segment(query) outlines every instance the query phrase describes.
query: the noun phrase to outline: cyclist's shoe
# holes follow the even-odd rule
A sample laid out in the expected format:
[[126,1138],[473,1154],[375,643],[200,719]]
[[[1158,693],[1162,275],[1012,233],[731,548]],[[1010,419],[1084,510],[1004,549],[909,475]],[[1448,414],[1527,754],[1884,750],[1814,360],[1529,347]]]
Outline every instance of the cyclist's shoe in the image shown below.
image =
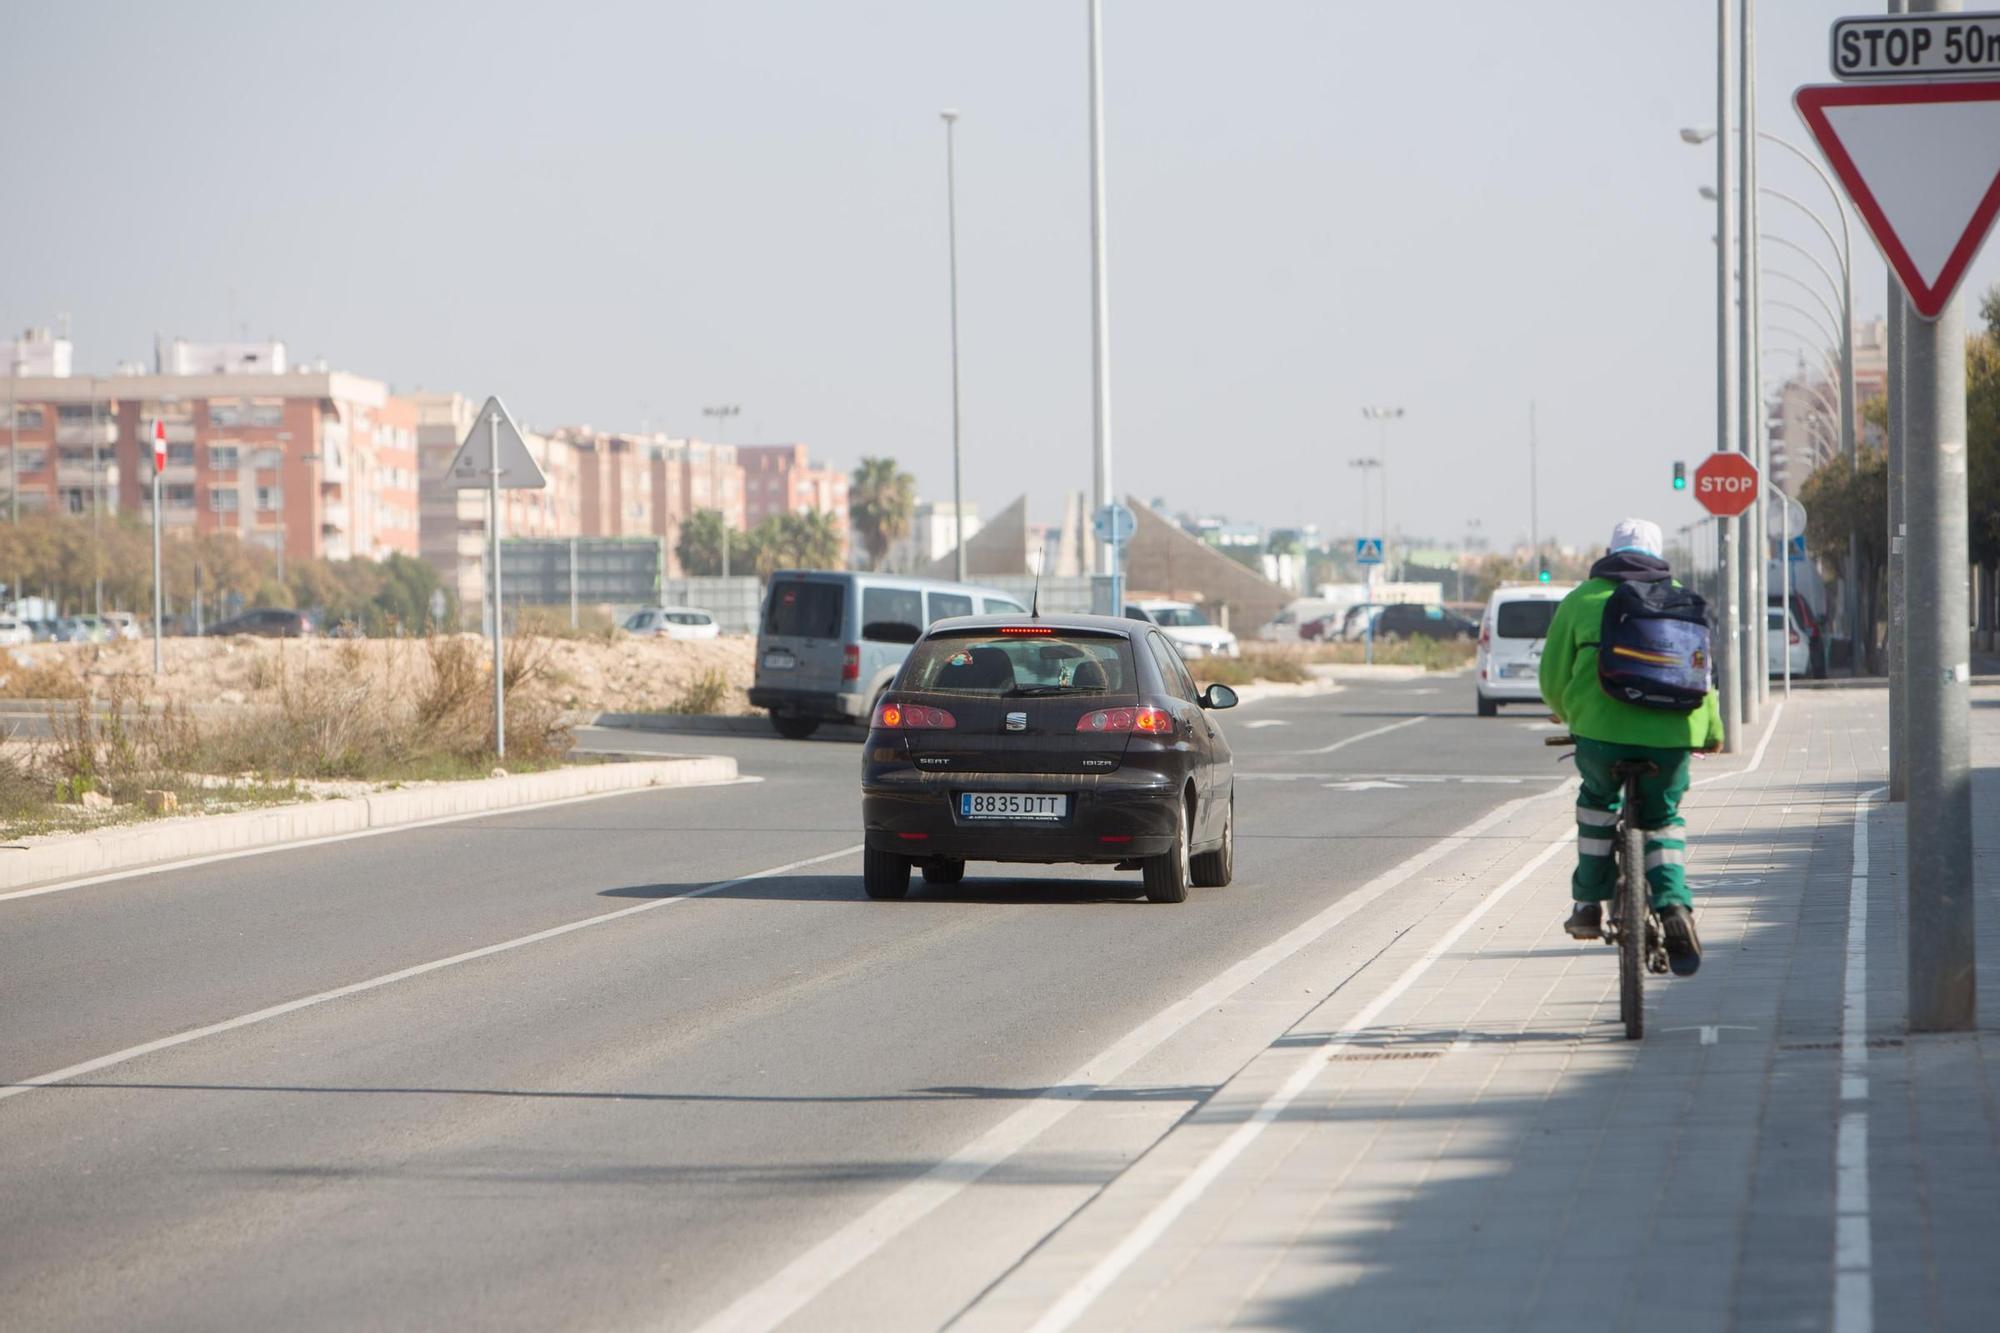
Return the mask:
[[1698,971],[1701,961],[1701,950],[1692,909],[1676,904],[1661,908],[1658,914],[1662,924],[1669,967],[1675,976],[1684,977],[1693,975]]
[[1564,923],[1565,932],[1576,940],[1594,940],[1602,938],[1602,906],[1596,902],[1574,902],[1570,914]]

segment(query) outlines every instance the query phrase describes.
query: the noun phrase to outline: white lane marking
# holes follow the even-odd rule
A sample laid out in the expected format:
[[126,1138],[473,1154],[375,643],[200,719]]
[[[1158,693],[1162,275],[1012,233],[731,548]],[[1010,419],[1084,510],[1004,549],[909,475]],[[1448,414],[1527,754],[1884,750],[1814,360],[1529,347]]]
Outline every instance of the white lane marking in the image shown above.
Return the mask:
[[449,815],[421,821],[410,822],[172,860],[0,894],[0,903],[249,857],[398,833],[473,819],[499,817],[615,797],[763,783],[761,776],[740,776],[734,779],[661,787],[645,787],[593,793],[497,809]]
[[1321,784],[1327,789],[1346,792],[1357,792],[1373,790],[1407,790],[1405,784],[1391,781],[1382,781],[1365,779]]
[[120,1050],[48,1073],[0,1085],[0,1100],[90,1074],[156,1052],[253,1025],[342,998],[375,990],[463,963],[489,957],[592,927],[859,853],[863,846],[857,845],[630,906],[309,995]]
[[1868,813],[1874,799],[1886,789],[1876,787],[1855,801],[1841,1028],[1841,1096],[1843,1105],[1839,1120],[1836,1159],[1836,1205],[1834,1333],[1871,1333],[1873,1327],[1872,1246],[1868,1157],[1867,994],[1867,920],[1869,901],[1869,854]]
[[1220,1144],[1122,1240],[1030,1327],[1033,1333],[1054,1333],[1069,1328],[1110,1285],[1170,1227],[1175,1220],[1307,1089],[1328,1062],[1357,1035],[1364,1031],[1499,901],[1570,844],[1568,833],[1547,844],[1536,856],[1488,894],[1419,957],[1400,976],[1343,1025],[1327,1041],[1304,1056],[1284,1082],[1255,1112]]
[[1281,752],[1290,755],[1308,755],[1329,754],[1363,741],[1428,721],[1428,716],[1416,716],[1367,731],[1321,747],[1294,751]]
[[1277,719],[1258,719],[1242,724],[1245,729],[1250,730],[1288,726],[1289,722]]
[[[1485,834],[1530,805],[1563,790],[1559,788],[1508,802],[1392,868],[1158,1012],[1060,1080],[1058,1084],[816,1244],[699,1327],[699,1333],[772,1329],[790,1318],[889,1242],[1030,1144],[1094,1094],[1185,1027],[1388,892],[1450,852]],[[1568,844],[1571,836],[1567,831],[1534,865]]]
[[1781,701],[1774,708],[1762,738],[1756,748],[1748,765],[1742,769],[1697,780],[1693,785],[1732,780],[1753,774],[1759,770],[1787,706]]

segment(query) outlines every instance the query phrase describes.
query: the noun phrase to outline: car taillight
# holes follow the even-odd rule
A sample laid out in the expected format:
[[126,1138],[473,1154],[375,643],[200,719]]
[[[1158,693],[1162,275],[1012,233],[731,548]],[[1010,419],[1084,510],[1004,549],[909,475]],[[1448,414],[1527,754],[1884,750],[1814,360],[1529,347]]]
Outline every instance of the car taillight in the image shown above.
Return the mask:
[[843,660],[842,681],[858,681],[860,676],[860,650],[859,645],[850,644],[845,646]]
[[1789,632],[1789,641],[1791,645],[1796,645],[1801,641],[1799,633],[1794,629]]
[[1479,646],[1483,649],[1490,647],[1491,638],[1490,631],[1482,625],[1478,640]]
[[877,709],[874,718],[874,726],[881,729],[926,730],[956,729],[955,717],[944,709],[885,700]]
[[1159,735],[1171,734],[1175,728],[1173,718],[1165,710],[1149,707],[1139,707],[1093,711],[1080,718],[1076,728],[1077,732],[1132,733]]

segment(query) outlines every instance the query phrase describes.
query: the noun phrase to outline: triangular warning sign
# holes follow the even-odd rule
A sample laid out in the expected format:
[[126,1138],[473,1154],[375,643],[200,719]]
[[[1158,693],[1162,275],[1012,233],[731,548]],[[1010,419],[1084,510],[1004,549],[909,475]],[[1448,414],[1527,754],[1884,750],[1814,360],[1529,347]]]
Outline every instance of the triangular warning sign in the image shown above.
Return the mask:
[[487,399],[451,463],[447,476],[453,489],[483,489],[489,486],[497,455],[499,489],[539,489],[547,486],[547,480],[507,411],[496,396]]
[[1935,320],[1956,291],[2000,210],[2000,82],[1938,82],[1880,86],[1820,85],[1799,88],[1794,100],[1800,114],[1920,316]]

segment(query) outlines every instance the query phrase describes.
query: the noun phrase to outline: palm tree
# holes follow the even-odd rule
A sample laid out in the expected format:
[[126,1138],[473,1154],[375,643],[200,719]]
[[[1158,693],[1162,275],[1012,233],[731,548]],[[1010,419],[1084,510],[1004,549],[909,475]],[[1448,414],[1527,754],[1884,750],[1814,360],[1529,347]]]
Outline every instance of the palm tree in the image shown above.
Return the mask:
[[915,479],[911,474],[899,471],[893,458],[863,458],[852,475],[849,498],[851,521],[861,536],[869,557],[870,568],[878,570],[891,545],[909,533],[915,499]]

